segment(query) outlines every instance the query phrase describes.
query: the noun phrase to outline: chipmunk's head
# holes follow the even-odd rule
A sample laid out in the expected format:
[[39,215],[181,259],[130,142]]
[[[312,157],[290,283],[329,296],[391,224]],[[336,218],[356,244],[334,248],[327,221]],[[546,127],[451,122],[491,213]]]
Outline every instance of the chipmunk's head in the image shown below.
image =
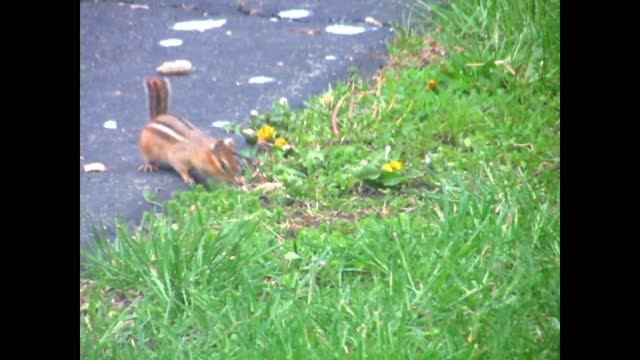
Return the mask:
[[237,177],[239,172],[238,164],[233,153],[233,148],[234,144],[232,139],[226,139],[223,141],[217,141],[210,144],[209,149],[208,160],[209,164],[208,168],[211,176],[219,178],[231,183],[237,183],[238,181]]

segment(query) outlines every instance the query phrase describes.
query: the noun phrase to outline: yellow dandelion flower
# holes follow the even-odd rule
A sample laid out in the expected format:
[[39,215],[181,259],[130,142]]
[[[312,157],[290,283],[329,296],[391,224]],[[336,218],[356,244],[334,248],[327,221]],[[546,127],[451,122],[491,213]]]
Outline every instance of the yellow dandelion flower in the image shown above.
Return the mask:
[[281,147],[287,144],[286,140],[284,139],[285,138],[279,137],[275,139],[274,145],[277,147]]
[[394,160],[389,163],[390,167],[394,170],[398,170],[402,169],[402,165],[403,166],[401,162],[397,160]]
[[332,104],[333,104],[334,96],[332,91],[330,90],[326,92],[319,97],[319,102],[324,106],[328,106]]
[[256,135],[259,142],[268,140],[272,138],[274,133],[274,129],[273,127],[268,125],[264,125],[264,126],[257,130]]
[[430,79],[426,84],[425,88],[426,87],[428,89],[432,89],[437,87],[437,83],[436,80],[432,79]]
[[393,168],[392,167],[389,163],[386,163],[382,165],[381,169],[388,172],[393,172]]

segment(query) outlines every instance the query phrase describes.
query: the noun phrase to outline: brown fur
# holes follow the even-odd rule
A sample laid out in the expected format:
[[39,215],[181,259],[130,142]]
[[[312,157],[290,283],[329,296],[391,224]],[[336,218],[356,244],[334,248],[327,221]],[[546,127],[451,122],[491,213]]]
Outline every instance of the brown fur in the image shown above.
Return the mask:
[[147,124],[140,132],[139,147],[144,163],[138,170],[145,171],[154,170],[159,165],[169,165],[179,173],[185,182],[190,183],[194,182],[189,173],[190,168],[194,168],[213,177],[234,183],[238,172],[238,166],[230,146],[219,140],[211,137],[194,126],[187,120],[168,113],[169,85],[167,81],[163,79],[152,77],[145,80],[148,93],[150,118]]

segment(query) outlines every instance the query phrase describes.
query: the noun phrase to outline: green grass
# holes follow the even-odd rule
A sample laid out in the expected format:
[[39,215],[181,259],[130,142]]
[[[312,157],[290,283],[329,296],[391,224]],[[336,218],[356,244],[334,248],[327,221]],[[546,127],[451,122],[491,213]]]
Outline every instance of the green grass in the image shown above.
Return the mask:
[[[388,46],[392,60],[373,85],[354,77],[309,100],[302,111],[275,104],[272,112],[252,118],[256,128],[268,123],[293,147],[289,152],[276,148],[259,155],[259,171],[248,190],[221,185],[206,193],[201,187],[177,193],[161,214],[147,214],[140,229],[132,234],[121,228],[113,245],[99,240],[94,262],[81,277],[81,357],[86,359],[109,358],[209,359],[216,358],[300,358],[537,359],[559,359],[560,312],[559,262],[559,1],[457,1],[444,9],[425,5],[436,14],[433,26],[421,31],[398,29],[398,38]],[[344,98],[337,114],[338,137],[331,132],[330,117],[340,98]],[[380,166],[399,159],[403,169],[385,173]],[[430,50],[440,46],[447,52],[438,60]],[[269,190],[254,187],[264,182],[282,185]],[[436,88],[427,87],[429,80],[436,80]]]

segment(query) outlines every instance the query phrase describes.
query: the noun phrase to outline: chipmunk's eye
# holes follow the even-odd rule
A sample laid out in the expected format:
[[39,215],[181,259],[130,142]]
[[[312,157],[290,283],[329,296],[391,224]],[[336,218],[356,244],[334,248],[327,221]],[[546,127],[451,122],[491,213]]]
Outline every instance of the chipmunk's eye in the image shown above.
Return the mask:
[[220,159],[220,163],[221,167],[224,172],[228,172],[229,168],[229,166],[224,159]]

